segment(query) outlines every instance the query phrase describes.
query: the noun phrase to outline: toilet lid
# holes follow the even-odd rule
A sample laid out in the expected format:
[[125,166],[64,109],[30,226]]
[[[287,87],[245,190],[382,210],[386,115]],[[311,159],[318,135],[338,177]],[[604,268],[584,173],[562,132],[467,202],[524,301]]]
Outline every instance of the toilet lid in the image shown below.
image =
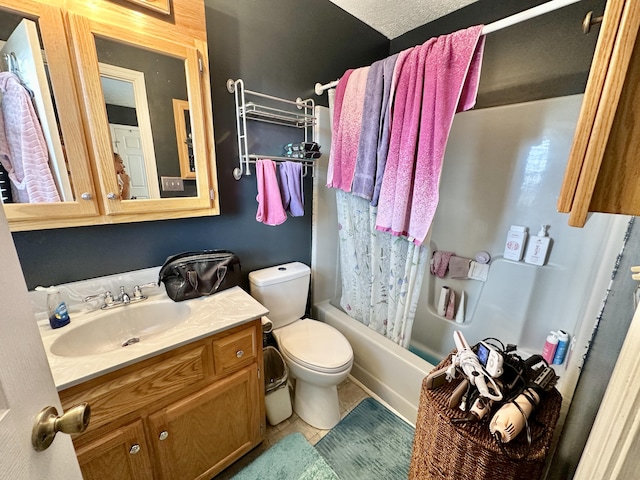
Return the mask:
[[353,359],[353,352],[350,344],[340,332],[331,326],[319,321],[308,319],[302,319],[282,328],[278,340],[279,345],[287,355],[300,364],[312,370],[327,373],[331,373],[343,370]]

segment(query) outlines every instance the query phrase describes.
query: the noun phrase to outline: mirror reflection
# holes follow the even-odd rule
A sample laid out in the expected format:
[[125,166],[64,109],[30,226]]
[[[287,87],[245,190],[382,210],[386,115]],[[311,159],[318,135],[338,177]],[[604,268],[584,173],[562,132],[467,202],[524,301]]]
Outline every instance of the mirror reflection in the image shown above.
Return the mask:
[[34,21],[3,11],[0,20],[0,192],[3,203],[35,203],[69,201],[74,200],[68,165],[49,81],[48,70],[43,58],[43,50],[37,25]]
[[186,140],[191,136],[190,130],[177,131],[174,115],[174,105],[177,100],[188,106],[185,65],[183,60],[100,37],[95,37],[102,86],[113,150],[123,161],[124,169],[130,180],[130,199],[198,196],[194,171],[192,176],[185,175],[181,169],[179,148],[182,134]]

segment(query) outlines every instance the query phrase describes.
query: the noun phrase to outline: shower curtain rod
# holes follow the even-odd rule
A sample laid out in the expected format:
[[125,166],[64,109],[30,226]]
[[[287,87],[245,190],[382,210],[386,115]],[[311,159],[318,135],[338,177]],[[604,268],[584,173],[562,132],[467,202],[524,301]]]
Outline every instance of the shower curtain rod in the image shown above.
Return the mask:
[[[552,0],[545,3],[494,22],[484,26],[480,34],[485,35],[542,15],[580,1],[582,0]],[[316,83],[315,88],[316,95],[320,95],[326,90],[336,87],[340,79],[324,84]]]

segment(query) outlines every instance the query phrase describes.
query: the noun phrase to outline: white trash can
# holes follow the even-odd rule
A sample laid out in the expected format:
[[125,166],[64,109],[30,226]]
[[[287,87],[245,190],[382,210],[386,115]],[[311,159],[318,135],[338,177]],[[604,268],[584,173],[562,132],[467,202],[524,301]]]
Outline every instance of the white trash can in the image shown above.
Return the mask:
[[285,361],[278,350],[271,346],[263,347],[264,367],[265,401],[265,405],[267,420],[271,426],[277,425],[288,418],[292,415],[292,408],[288,385],[288,368]]

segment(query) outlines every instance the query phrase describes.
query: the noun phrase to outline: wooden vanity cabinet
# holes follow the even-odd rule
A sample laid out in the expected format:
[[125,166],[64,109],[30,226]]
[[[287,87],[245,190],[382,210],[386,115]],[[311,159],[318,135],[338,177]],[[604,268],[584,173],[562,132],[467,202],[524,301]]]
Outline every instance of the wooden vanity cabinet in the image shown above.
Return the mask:
[[265,428],[264,391],[262,371],[261,324],[259,320],[214,335],[62,391],[60,395],[64,409],[83,400],[90,404],[92,414],[88,429],[73,439],[81,469],[85,478],[114,479],[209,479],[263,441]]
[[597,212],[640,215],[640,162],[637,155],[640,150],[640,104],[637,100],[640,86],[640,39],[637,34],[640,27],[640,2],[633,0],[608,0],[594,56],[567,168],[558,203],[558,211],[569,213],[569,225],[583,227],[589,212]]

